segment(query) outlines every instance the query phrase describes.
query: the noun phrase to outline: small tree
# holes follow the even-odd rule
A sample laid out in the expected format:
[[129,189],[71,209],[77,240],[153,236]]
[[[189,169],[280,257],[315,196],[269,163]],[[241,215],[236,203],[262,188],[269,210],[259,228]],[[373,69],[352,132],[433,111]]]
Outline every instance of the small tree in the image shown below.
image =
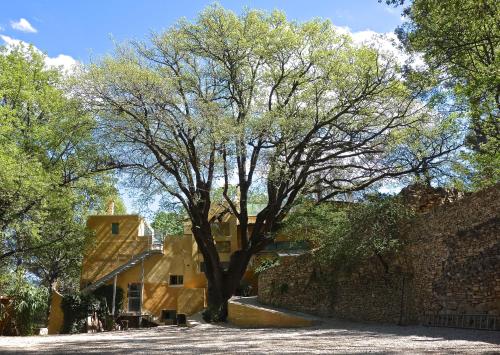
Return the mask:
[[159,236],[162,240],[166,236],[181,235],[185,232],[183,226],[184,216],[179,212],[170,212],[160,211],[155,215],[153,220],[152,225],[155,231],[155,235]]
[[[150,43],[136,42],[118,47],[115,55],[90,66],[81,81],[81,94],[99,117],[103,141],[128,170],[132,178],[145,188],[161,190],[177,199],[184,208],[191,222],[191,230],[205,261],[208,284],[208,320],[225,320],[227,315],[227,301],[238,286],[252,256],[272,242],[282,220],[299,197],[316,189],[324,192],[322,198],[329,198],[340,192],[359,190],[385,178],[398,176],[420,170],[423,162],[448,153],[450,148],[443,145],[421,157],[420,161],[407,162],[398,159],[399,153],[405,149],[404,138],[407,129],[432,117],[403,84],[398,67],[392,59],[370,48],[354,46],[348,36],[339,34],[328,21],[291,22],[280,12],[247,11],[240,17],[215,5],[202,12],[194,24],[183,20],[166,32],[152,35]],[[238,220],[240,228],[241,249],[233,253],[227,271],[221,265],[210,227],[213,190],[221,185],[225,204]],[[265,187],[267,203],[257,216],[252,230],[248,224],[248,197],[258,186]],[[235,198],[228,193],[232,183],[238,190]]]

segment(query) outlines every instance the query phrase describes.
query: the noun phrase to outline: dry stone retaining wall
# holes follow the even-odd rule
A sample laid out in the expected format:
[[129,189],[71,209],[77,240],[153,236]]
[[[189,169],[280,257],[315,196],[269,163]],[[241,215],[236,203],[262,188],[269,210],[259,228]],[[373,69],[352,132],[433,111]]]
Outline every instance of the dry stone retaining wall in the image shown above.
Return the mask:
[[368,260],[350,271],[341,273],[316,263],[310,254],[284,258],[280,265],[266,271],[259,276],[259,300],[264,303],[319,315],[334,316],[351,319],[396,323],[423,323],[429,315],[450,314],[481,314],[500,315],[500,185],[491,188],[436,207],[420,215],[405,233],[403,250],[390,260],[389,272],[385,271],[377,259]]

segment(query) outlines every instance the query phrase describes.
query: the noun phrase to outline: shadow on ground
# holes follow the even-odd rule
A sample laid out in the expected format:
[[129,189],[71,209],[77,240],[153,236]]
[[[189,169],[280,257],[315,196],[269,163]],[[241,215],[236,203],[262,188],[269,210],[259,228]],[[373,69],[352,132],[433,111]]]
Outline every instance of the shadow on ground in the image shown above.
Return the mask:
[[288,329],[243,329],[227,324],[216,325],[199,323],[192,327],[166,326],[155,328],[93,334],[83,334],[39,337],[20,337],[0,338],[0,353],[5,354],[33,353],[42,354],[84,354],[162,353],[190,354],[194,353],[227,354],[243,353],[248,354],[289,353],[301,354],[340,353],[361,353],[366,352],[387,354],[404,352],[457,353],[500,353],[500,332],[412,326],[401,326],[347,322],[328,319],[324,319],[323,324],[317,327]]

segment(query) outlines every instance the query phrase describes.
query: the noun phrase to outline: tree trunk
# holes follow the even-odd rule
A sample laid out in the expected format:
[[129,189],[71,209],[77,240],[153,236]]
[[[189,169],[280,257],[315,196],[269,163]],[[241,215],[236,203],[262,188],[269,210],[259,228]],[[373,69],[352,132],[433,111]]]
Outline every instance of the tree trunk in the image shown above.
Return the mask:
[[[199,249],[203,256],[205,264],[205,273],[207,280],[207,308],[203,313],[204,320],[208,322],[223,322],[227,320],[228,312],[228,300],[232,297],[239,286],[242,278],[244,275],[252,254],[248,248],[236,251],[232,254],[228,270],[224,270],[221,265],[218,252],[217,252],[208,219],[200,219],[193,223],[192,232]],[[244,229],[246,234],[246,224]]]
[[205,321],[210,322],[223,322],[227,320],[228,312],[228,301],[231,296],[224,295],[223,285],[218,285],[210,279],[208,279],[207,302],[207,309],[203,313],[203,317]]
[[[237,288],[238,288],[247,268],[251,256],[252,255],[245,251],[240,250],[232,253],[229,268],[227,271],[221,271],[220,284],[218,284],[215,280],[219,278],[211,278],[207,273],[208,284],[208,298],[207,300],[208,306],[207,310],[204,314],[204,319],[208,322],[226,321],[228,314],[228,301],[234,294]],[[207,272],[210,270],[207,267]]]
[[204,320],[208,322],[221,322],[227,320],[227,301],[229,298],[224,290],[224,272],[221,267],[218,253],[216,249],[213,237],[211,231],[210,224],[207,219],[196,220],[191,229],[194,237],[199,249],[202,253],[205,265],[205,273],[207,280],[207,308],[203,313]]

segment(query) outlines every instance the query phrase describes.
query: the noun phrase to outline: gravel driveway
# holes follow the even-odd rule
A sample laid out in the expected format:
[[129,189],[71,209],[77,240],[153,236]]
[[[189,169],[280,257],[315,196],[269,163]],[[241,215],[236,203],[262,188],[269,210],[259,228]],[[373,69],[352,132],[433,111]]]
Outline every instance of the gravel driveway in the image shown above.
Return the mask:
[[241,329],[227,325],[212,325],[197,322],[191,327],[162,326],[157,328],[90,334],[20,337],[0,337],[0,354],[23,353],[43,354],[54,353],[65,354],[86,353],[90,354],[111,353],[122,354],[126,353],[225,354],[261,354],[276,353],[315,354],[338,353],[422,353],[486,353],[493,354],[500,353],[500,332],[492,331],[478,331],[443,328],[430,328],[415,326],[402,327],[390,325],[367,324],[328,320],[320,326],[311,328],[289,329]]

